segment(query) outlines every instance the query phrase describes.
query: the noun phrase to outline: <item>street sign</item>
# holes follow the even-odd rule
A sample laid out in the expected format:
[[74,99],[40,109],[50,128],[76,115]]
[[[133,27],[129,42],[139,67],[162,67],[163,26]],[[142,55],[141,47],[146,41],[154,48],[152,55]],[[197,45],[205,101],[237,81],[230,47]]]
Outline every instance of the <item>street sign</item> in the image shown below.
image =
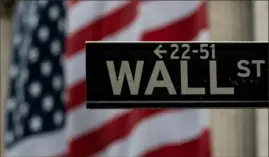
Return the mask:
[[234,43],[222,42],[211,42],[207,43],[203,42],[86,42],[86,70],[87,92],[87,108],[124,108],[145,107],[149,108],[162,107],[268,107],[268,43],[264,42],[260,43],[240,42]]

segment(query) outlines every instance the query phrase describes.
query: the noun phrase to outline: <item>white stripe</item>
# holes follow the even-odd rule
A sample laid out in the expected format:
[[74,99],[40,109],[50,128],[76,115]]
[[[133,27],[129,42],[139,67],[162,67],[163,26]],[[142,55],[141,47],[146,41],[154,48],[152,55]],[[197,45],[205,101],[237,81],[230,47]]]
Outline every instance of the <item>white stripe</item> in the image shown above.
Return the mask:
[[141,20],[144,30],[145,31],[154,29],[162,27],[167,25],[173,22],[182,20],[187,17],[194,13],[199,7],[202,4],[201,1],[148,1],[141,6],[140,13],[141,11],[140,16]]
[[[127,26],[115,34],[113,34],[104,38],[105,41],[132,41],[139,40],[142,34],[146,31],[162,27],[167,25],[175,21],[180,21],[194,13],[202,3],[199,1],[146,1],[140,5],[137,16],[132,23],[128,26]],[[161,11],[165,9],[165,13]]]
[[33,136],[19,142],[15,145],[9,149],[6,149],[5,152],[7,157],[21,157],[25,156],[30,157],[45,157],[60,155],[66,152],[68,148],[68,143],[66,139],[65,129],[59,131],[40,135]]
[[201,30],[197,36],[192,40],[196,41],[206,41],[210,40],[209,31],[208,29],[203,29],[205,30]]
[[85,51],[84,49],[72,57],[64,60],[64,62],[65,66],[64,66],[66,78],[66,83],[67,87],[68,87],[82,80],[85,80],[86,74],[86,53],[83,51]]
[[67,30],[68,34],[71,33],[75,32],[82,28],[86,26],[93,21],[116,9],[125,4],[129,2],[127,1],[80,1],[79,3],[75,5],[70,8],[68,13],[69,13],[67,22],[68,26]]
[[120,156],[140,156],[148,150],[153,149],[166,144],[173,143],[183,143],[194,139],[198,137],[202,131],[204,129],[209,127],[209,119],[207,110],[197,109],[188,109],[190,110],[180,111],[176,110],[172,111],[164,112],[147,119],[140,123],[138,125],[131,133],[127,138],[117,141],[112,144],[103,152],[100,152],[95,156],[100,157],[105,156],[109,157]]
[[89,130],[92,130],[97,128],[112,120],[117,117],[122,115],[127,112],[131,110],[127,109],[116,109],[96,110],[86,110],[85,108],[86,104],[85,106],[84,104],[79,106],[78,108],[73,110],[68,113],[67,125],[68,131],[68,137],[73,139],[82,135],[89,132]]

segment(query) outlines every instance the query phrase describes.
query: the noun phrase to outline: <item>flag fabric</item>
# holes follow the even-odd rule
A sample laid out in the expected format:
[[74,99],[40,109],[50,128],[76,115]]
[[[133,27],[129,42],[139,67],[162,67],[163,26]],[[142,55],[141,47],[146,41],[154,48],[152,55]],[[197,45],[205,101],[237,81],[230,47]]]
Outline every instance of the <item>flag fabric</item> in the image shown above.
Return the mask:
[[[85,41],[175,41],[208,40],[208,29],[206,15],[206,3],[201,1],[141,1],[137,0],[127,1],[67,1],[66,11],[67,23],[63,23],[65,13],[63,1],[21,1],[17,9],[13,50],[14,58],[11,70],[11,87],[6,112],[7,122],[5,135],[6,141],[6,157],[20,156],[47,157],[115,157],[119,156],[136,157],[161,157],[165,156],[174,157],[211,157],[209,118],[208,111],[203,109],[118,109],[96,110],[86,110],[85,53]],[[63,87],[63,80],[65,80],[67,100],[64,100]],[[63,27],[66,27],[65,36]],[[65,57],[62,57],[65,50]],[[63,65],[65,69],[63,74]]]
[[6,116],[5,147],[6,152],[5,157],[37,157],[44,156],[48,157],[62,153],[64,145],[67,145],[63,131],[65,127],[65,109],[63,97],[64,93],[63,69],[64,39],[64,27],[65,9],[63,1],[21,1],[18,5],[14,14],[14,31],[12,56],[12,61],[10,69],[10,87],[9,96],[7,100],[5,116]]
[[208,119],[208,114],[206,110],[198,109],[121,109],[95,110],[85,110],[86,95],[85,68],[85,41],[177,41],[208,40],[208,31],[206,15],[206,3],[201,1],[145,1],[133,0],[131,1],[69,1],[68,6],[67,35],[65,60],[66,74],[66,80],[68,95],[67,111],[68,121],[68,130],[69,152],[71,156],[78,157],[98,156],[103,157],[114,157],[119,156],[138,157],[162,157],[166,156],[173,157],[210,157],[210,149]]

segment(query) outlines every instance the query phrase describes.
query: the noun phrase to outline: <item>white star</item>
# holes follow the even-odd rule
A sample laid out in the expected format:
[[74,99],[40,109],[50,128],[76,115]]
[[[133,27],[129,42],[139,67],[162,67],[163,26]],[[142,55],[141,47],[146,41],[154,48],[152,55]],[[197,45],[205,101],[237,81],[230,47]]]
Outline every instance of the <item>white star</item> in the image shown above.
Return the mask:
[[40,0],[38,1],[37,1],[40,7],[45,7],[47,5],[48,1],[49,0]]
[[42,88],[40,83],[38,82],[34,82],[30,84],[29,88],[29,92],[32,97],[38,97],[41,93],[41,88]]
[[[18,54],[20,58],[24,58],[27,57],[28,53],[25,51],[18,51]],[[25,41],[29,41],[29,37],[26,36],[26,38],[25,36],[23,40]]]
[[29,24],[28,23],[28,15],[26,14],[22,14],[22,18],[21,21],[22,19],[22,24],[25,25]]
[[29,76],[29,72],[28,69],[23,69],[21,72],[21,76],[20,76],[22,80],[24,83],[28,80]]
[[12,142],[13,142],[14,138],[14,134],[10,131],[7,131],[5,134],[5,140],[7,144],[8,142],[8,144]]
[[54,105],[54,101],[52,97],[53,96],[48,96],[44,97],[44,99],[42,101],[42,106],[45,111],[51,111]]
[[33,14],[37,14],[38,9],[39,9],[37,5],[32,5],[29,10],[31,11],[29,13]]
[[38,36],[39,40],[44,42],[48,40],[49,34],[49,29],[47,27],[43,26],[44,27],[39,28],[38,32]]
[[18,73],[18,67],[16,65],[12,65],[10,69],[10,75],[11,79],[15,79]]
[[15,133],[17,137],[21,137],[23,134],[24,133],[23,128],[21,124],[17,124],[16,126],[15,124]]
[[39,21],[39,17],[35,14],[31,15],[28,19],[28,24],[32,30],[33,29],[36,28],[37,25]]
[[27,103],[22,103],[19,108],[19,113],[22,115],[20,116],[24,116],[23,117],[27,115],[29,111],[29,104]]
[[14,46],[18,46],[21,42],[22,40],[21,36],[17,33],[16,32],[13,38],[13,42]]
[[41,73],[45,76],[49,76],[51,73],[52,69],[52,65],[50,61],[45,61],[41,63]]
[[28,57],[28,58],[30,61],[30,62],[34,63],[38,60],[39,56],[39,52],[37,48],[36,47],[32,47],[29,52]]
[[16,108],[16,104],[14,98],[10,98],[7,102],[7,107],[6,105],[7,110],[11,111],[15,109]]
[[54,78],[53,76],[52,82],[53,88],[56,90],[60,90],[62,86],[62,80],[60,76],[55,76]]
[[53,117],[54,123],[57,125],[61,125],[63,121],[63,113],[60,111],[59,111],[55,113]]
[[42,127],[42,119],[40,117],[36,116],[35,116],[30,119],[30,123],[29,126],[30,124],[29,128],[30,126],[31,131],[35,132],[39,131]]
[[56,56],[60,54],[61,46],[61,44],[59,40],[54,40],[56,41],[52,41],[50,45],[50,47],[52,54]]
[[59,17],[60,12],[58,7],[56,6],[52,6],[54,7],[50,7],[49,10],[49,16],[51,20],[57,20]]

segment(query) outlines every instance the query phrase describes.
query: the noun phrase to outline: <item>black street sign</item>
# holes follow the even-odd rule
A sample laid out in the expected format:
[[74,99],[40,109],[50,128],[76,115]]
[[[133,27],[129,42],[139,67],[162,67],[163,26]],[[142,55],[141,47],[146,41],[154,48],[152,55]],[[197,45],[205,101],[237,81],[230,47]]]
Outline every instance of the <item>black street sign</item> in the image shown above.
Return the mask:
[[245,42],[230,43],[226,42],[221,43],[215,42],[184,42],[126,42],[122,43],[118,42],[86,42],[86,70],[87,92],[87,108],[124,108],[145,107],[149,108],[170,107],[268,107],[268,42],[255,43]]

